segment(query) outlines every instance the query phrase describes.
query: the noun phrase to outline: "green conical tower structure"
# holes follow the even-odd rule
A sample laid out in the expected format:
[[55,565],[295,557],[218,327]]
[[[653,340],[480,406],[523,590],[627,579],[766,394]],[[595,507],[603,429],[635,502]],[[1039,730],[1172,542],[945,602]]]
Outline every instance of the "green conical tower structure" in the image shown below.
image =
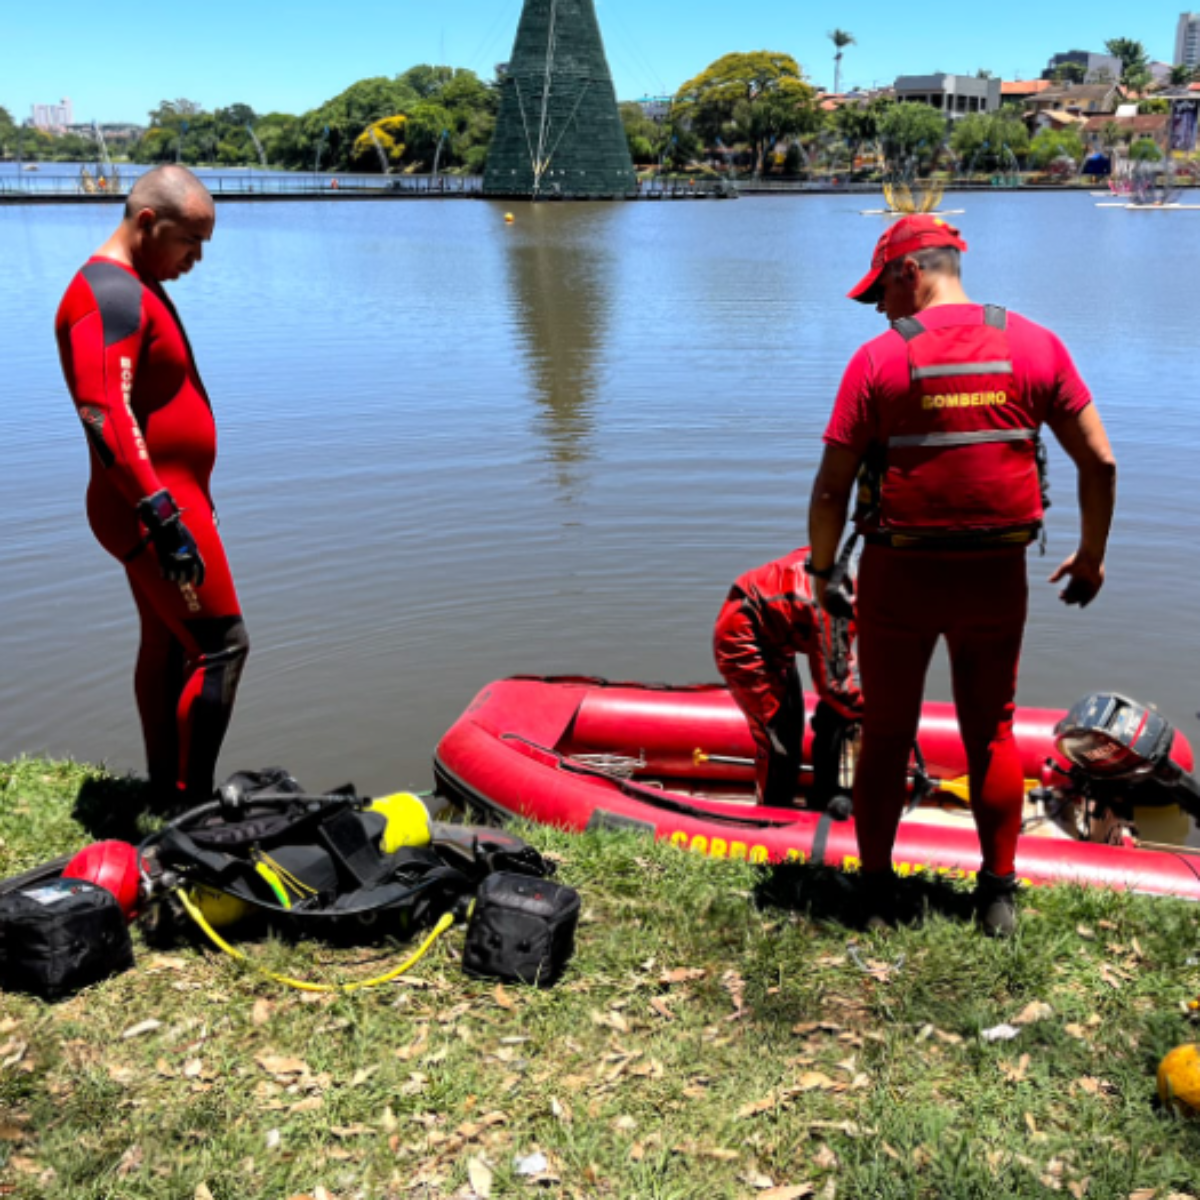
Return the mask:
[[620,197],[636,190],[636,178],[592,0],[525,0],[511,59],[500,82],[501,98],[497,122],[484,177],[484,192],[490,195],[533,198],[572,197]]

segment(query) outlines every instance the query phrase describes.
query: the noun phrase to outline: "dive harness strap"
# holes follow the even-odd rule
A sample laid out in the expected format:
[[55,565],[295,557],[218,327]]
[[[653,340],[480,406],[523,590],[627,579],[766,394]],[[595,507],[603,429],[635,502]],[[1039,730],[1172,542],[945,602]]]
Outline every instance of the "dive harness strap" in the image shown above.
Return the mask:
[[824,865],[829,835],[833,822],[832,816],[827,812],[823,812],[821,816],[815,831],[812,845],[810,863],[814,866],[820,866]]

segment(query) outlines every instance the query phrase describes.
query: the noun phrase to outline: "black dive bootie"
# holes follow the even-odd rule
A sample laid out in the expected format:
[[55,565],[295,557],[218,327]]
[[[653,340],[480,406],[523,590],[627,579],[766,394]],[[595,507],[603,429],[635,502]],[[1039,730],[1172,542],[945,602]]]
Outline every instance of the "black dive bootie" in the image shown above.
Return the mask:
[[1014,934],[1017,926],[1016,895],[1019,886],[1015,872],[1001,877],[986,870],[980,870],[974,897],[976,919],[986,937],[1007,938]]

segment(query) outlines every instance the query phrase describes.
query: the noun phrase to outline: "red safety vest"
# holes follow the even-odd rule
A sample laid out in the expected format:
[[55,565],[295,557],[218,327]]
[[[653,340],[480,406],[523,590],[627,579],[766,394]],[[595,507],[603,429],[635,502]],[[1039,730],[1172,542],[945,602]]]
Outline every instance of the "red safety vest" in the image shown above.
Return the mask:
[[964,324],[928,329],[915,318],[902,318],[892,326],[907,342],[911,383],[907,395],[880,412],[881,464],[874,510],[863,527],[868,536],[899,545],[944,541],[968,544],[1025,543],[1035,539],[1044,514],[1039,426],[1030,401],[1015,377],[1004,309],[986,305],[983,324]]

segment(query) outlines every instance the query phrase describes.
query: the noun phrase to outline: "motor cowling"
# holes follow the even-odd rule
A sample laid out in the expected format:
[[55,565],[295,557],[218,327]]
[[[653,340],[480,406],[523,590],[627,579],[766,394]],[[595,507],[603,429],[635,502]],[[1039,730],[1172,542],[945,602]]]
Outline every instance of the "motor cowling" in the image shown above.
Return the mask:
[[1085,780],[1095,784],[1108,785],[1127,794],[1135,803],[1176,804],[1200,818],[1200,785],[1187,769],[1191,764],[1191,753],[1186,753],[1186,766],[1171,755],[1177,739],[1174,727],[1155,708],[1115,693],[1092,693],[1076,703],[1054,729],[1058,751]]

